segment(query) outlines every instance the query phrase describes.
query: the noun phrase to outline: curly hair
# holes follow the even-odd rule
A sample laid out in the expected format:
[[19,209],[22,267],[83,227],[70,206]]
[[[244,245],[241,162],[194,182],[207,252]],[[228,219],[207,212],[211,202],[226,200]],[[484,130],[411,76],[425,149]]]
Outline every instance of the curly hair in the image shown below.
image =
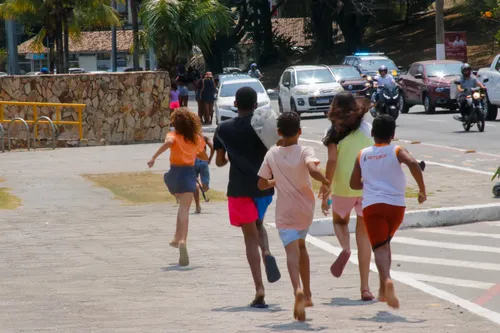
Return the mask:
[[344,91],[336,95],[333,101],[329,112],[328,117],[332,125],[323,139],[323,143],[326,147],[330,144],[337,144],[351,133],[359,128],[363,119],[364,115],[368,112],[370,105],[368,101],[362,101],[361,99],[357,99],[349,92]]
[[201,131],[201,122],[198,116],[185,107],[174,110],[171,116],[171,123],[177,133],[183,136],[186,140],[196,144],[198,139],[198,135]]

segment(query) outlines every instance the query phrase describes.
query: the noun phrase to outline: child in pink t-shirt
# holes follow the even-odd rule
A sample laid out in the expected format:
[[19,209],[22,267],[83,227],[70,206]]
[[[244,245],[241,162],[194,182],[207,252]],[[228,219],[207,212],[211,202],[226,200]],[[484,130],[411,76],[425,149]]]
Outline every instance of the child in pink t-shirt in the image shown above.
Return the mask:
[[[295,296],[294,317],[300,321],[305,321],[305,308],[313,305],[311,298],[309,258],[305,243],[305,239],[313,219],[315,204],[315,197],[312,187],[310,176],[325,185],[330,186],[329,182],[317,167],[319,160],[315,157],[313,148],[299,146],[298,141],[301,134],[300,117],[297,113],[287,112],[281,114],[277,121],[278,133],[283,139],[282,145],[271,148],[266,155],[258,174],[260,178],[258,184],[261,191],[275,186],[277,190],[276,216],[275,223],[286,251],[288,269]],[[302,279],[303,289],[300,287]]]

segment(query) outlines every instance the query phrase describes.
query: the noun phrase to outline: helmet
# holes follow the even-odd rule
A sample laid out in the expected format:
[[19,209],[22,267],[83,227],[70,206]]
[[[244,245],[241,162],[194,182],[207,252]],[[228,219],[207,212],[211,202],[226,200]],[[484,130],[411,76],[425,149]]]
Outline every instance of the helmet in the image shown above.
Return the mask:
[[471,67],[468,63],[466,63],[462,65],[461,70],[462,75],[466,75],[463,73],[468,70],[471,71],[472,68]]
[[256,63],[252,63],[250,67],[253,67],[251,68],[256,67],[257,67],[257,64]]
[[383,72],[388,72],[388,69],[385,65],[381,65],[378,70],[380,74]]
[[41,68],[40,72],[43,74],[48,74],[50,73],[48,69],[49,68],[44,67],[42,68]]

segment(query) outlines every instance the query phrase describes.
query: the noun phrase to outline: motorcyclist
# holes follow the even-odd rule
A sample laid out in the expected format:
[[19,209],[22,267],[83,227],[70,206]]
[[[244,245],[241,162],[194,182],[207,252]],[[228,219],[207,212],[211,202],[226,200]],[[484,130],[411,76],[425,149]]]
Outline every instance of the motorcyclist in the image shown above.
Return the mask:
[[391,88],[392,87],[399,86],[392,75],[388,74],[388,69],[385,65],[381,65],[378,70],[379,75],[374,77],[374,81],[377,82],[377,91],[373,93],[371,101],[372,101],[372,107],[371,112],[372,114],[376,113],[376,108],[380,99],[381,91],[383,86]]
[[472,98],[467,98],[468,94],[470,94],[471,89],[478,87],[485,89],[485,87],[472,73],[472,67],[466,63],[461,66],[461,72],[462,74],[459,80],[459,84],[457,86],[458,100],[460,107],[461,117],[457,120],[463,121],[469,109],[472,105]]
[[248,72],[248,74],[249,76],[254,78],[261,79],[263,76],[257,67],[257,65],[256,63],[252,63]]

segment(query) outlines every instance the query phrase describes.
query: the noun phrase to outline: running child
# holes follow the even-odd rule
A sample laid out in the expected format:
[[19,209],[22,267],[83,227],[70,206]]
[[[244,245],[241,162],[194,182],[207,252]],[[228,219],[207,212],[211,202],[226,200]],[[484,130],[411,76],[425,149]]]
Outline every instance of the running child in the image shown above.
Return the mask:
[[390,307],[399,308],[399,300],[396,295],[393,282],[390,276],[391,260],[391,251],[390,242],[403,220],[405,212],[405,198],[406,180],[400,163],[406,164],[419,187],[418,201],[420,204],[426,201],[426,190],[420,165],[405,148],[395,145],[391,145],[391,141],[394,137],[396,125],[394,119],[388,115],[380,115],[375,118],[372,124],[372,135],[376,144],[360,151],[351,176],[350,185],[352,189],[363,190],[363,197],[362,201],[364,221],[370,242],[373,249],[380,280],[379,301],[386,302]]
[[186,245],[188,229],[189,215],[190,208],[193,198],[193,194],[196,190],[196,176],[194,166],[196,157],[199,152],[203,151],[205,144],[202,137],[198,134],[201,130],[197,116],[186,108],[178,108],[172,115],[171,120],[174,131],[167,134],[164,144],[160,147],[147,164],[151,168],[153,167],[157,158],[168,149],[170,149],[170,169],[164,176],[164,180],[170,192],[179,199],[179,204],[176,229],[174,238],[169,245],[180,250],[179,265],[186,266],[190,263]]
[[313,305],[311,297],[310,280],[310,269],[309,256],[306,248],[305,239],[314,216],[315,198],[310,177],[330,187],[330,184],[323,174],[316,168],[320,161],[315,157],[313,148],[298,146],[298,141],[301,134],[300,117],[296,112],[285,112],[279,116],[277,123],[278,132],[282,139],[282,146],[271,148],[266,155],[264,161],[258,174],[260,178],[258,184],[262,191],[275,187],[278,192],[275,223],[286,252],[288,269],[295,297],[294,312],[294,318],[300,321],[305,321],[305,308]]
[[[216,166],[221,167],[230,162],[229,182],[227,191],[229,216],[231,225],[241,227],[245,242],[247,259],[251,270],[256,292],[255,297],[250,306],[260,308],[268,307],[265,302],[265,290],[262,279],[261,270],[261,256],[259,252],[260,247],[266,271],[268,281],[272,283],[278,281],[281,276],[275,258],[270,254],[267,233],[263,224],[264,215],[272,199],[274,192],[273,188],[263,191],[259,190],[257,184],[259,179],[258,172],[268,150],[254,129],[251,124],[253,113],[257,106],[257,93],[251,87],[242,87],[236,93],[235,106],[238,110],[238,116],[220,123],[214,137],[214,147],[216,151]],[[225,158],[227,153],[229,161]]]
[[[207,192],[209,189],[210,176],[209,165],[214,155],[214,148],[212,143],[210,139],[206,136],[202,136],[205,144],[203,151],[198,154],[195,161],[195,169],[196,177],[200,180],[203,192]],[[197,182],[196,190],[194,194],[194,198],[196,207],[195,213],[197,214],[201,213],[200,196],[200,183]],[[210,152],[209,156],[206,151],[208,145]],[[200,124],[201,127],[201,121]]]
[[173,82],[172,84],[171,82],[170,101],[170,112],[172,112],[180,107],[180,104],[179,97],[181,93],[178,89],[178,87],[177,83]]

